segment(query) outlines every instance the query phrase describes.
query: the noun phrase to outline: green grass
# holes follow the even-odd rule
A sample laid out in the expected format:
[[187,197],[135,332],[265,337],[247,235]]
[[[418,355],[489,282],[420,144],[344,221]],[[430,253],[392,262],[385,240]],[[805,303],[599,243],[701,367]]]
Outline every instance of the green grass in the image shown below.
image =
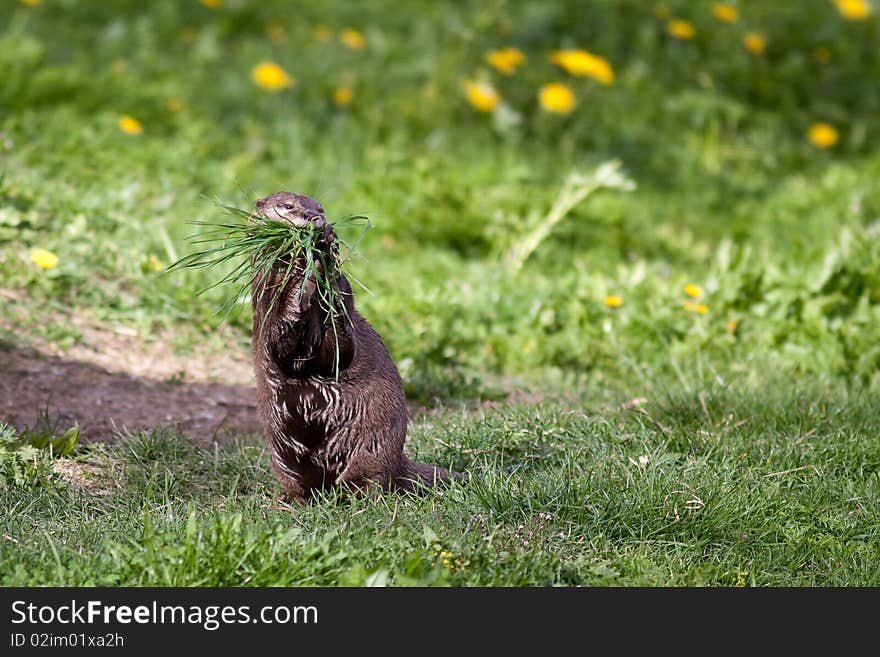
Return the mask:
[[[291,583],[436,582],[459,584],[878,584],[877,483],[880,370],[880,62],[880,16],[846,22],[829,0],[789,3],[742,0],[734,25],[713,20],[709,3],[667,0],[671,15],[694,23],[693,40],[669,38],[652,1],[444,3],[302,3],[227,1],[215,12],[195,2],[67,2],[0,7],[0,291],[2,344],[45,339],[63,348],[83,338],[66,316],[173,341],[176,352],[250,342],[250,309],[246,298],[220,326],[215,311],[235,291],[227,284],[198,295],[227,271],[154,271],[192,252],[190,221],[221,221],[212,197],[239,208],[280,189],[314,195],[333,217],[363,213],[375,224],[351,266],[374,294],[356,290],[357,306],[383,337],[401,371],[410,400],[442,409],[413,431],[422,456],[490,474],[436,498],[385,497],[379,505],[328,500],[291,514],[264,509],[275,489],[256,441],[208,454],[161,432],[81,454],[119,478],[108,497],[58,484],[5,493],[9,510],[0,571],[7,583]],[[569,76],[546,59],[549,50],[580,46],[609,60],[616,74],[612,86]],[[560,217],[568,181],[615,159],[636,188],[597,190]],[[542,111],[536,99],[539,86],[556,80],[572,87],[578,106],[566,117]],[[276,61],[297,81],[276,95],[253,86],[249,70],[261,60]],[[461,87],[465,79],[486,79],[504,100],[493,114],[469,106]],[[511,77],[494,72],[483,60],[487,50],[508,45],[522,49],[528,61]],[[514,405],[480,419],[449,409],[514,393],[544,405]],[[820,120],[836,127],[840,142],[826,150],[809,143],[807,129]],[[32,248],[46,248],[59,255],[58,267],[42,271],[28,257]],[[339,31],[359,28],[367,46],[358,52],[339,45]],[[746,53],[740,39],[751,30],[768,39],[763,56]],[[467,565],[454,573],[437,561],[436,550],[447,550]],[[117,125],[123,114],[142,122],[142,134],[124,134]],[[610,410],[641,396],[650,415]],[[336,107],[331,92],[342,85],[354,91],[350,105]],[[682,292],[686,282],[703,287],[696,302]],[[331,32],[329,42],[313,36],[319,24]],[[620,308],[604,305],[607,294],[623,298]]]
[[79,459],[90,467],[73,486],[56,476],[37,490],[9,489],[0,493],[7,512],[0,550],[0,583],[7,585],[446,585],[479,586],[567,585],[872,586],[880,585],[880,447],[876,441],[880,426],[876,399],[838,399],[825,393],[732,395],[719,391],[702,399],[683,395],[635,410],[533,406],[508,407],[470,418],[451,411],[418,422],[411,433],[411,448],[421,458],[462,468],[475,475],[473,481],[421,497],[387,494],[375,501],[330,496],[288,511],[271,508],[276,490],[264,450],[255,439],[215,450],[197,448],[185,438],[162,430],[128,436],[113,446],[88,449]]

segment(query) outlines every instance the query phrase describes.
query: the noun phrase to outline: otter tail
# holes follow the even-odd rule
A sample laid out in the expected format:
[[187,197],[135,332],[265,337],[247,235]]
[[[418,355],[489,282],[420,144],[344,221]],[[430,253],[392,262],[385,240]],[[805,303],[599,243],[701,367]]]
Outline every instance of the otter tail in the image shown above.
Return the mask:
[[392,482],[393,486],[400,490],[413,491],[422,486],[431,487],[447,483],[453,480],[468,480],[468,475],[454,472],[438,466],[415,462],[403,455],[399,469]]

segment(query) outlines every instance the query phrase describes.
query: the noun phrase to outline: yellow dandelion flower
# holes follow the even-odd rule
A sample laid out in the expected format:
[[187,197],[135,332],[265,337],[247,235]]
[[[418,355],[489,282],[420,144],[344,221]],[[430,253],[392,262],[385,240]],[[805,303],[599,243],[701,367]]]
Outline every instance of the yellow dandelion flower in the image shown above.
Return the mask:
[[871,14],[872,10],[871,3],[867,0],[833,0],[840,14],[847,20],[864,20]]
[[713,3],[712,10],[713,16],[719,21],[729,23],[737,22],[739,15],[737,9],[731,5],[726,3]]
[[673,19],[668,22],[666,26],[666,30],[669,35],[677,39],[684,40],[691,39],[695,34],[695,30],[692,24],[688,21],[680,19]]
[[684,285],[683,290],[686,295],[694,299],[701,297],[703,295],[703,291],[702,287],[696,284],[689,283]]
[[251,80],[258,86],[265,90],[275,92],[293,86],[295,80],[276,63],[268,61],[263,61],[254,66],[251,71]]
[[39,5],[41,0],[17,0],[22,4],[24,4],[30,6],[35,6]]
[[764,53],[766,46],[766,39],[760,34],[753,32],[749,32],[743,37],[742,42],[745,49],[752,54],[757,55],[761,55]]
[[147,267],[150,271],[157,272],[163,270],[165,267],[165,263],[156,256],[154,255],[150,255],[147,261]]
[[734,319],[730,319],[726,324],[725,329],[727,333],[732,334],[737,330],[738,326],[738,320]]
[[832,147],[839,141],[839,136],[837,131],[834,127],[827,123],[821,122],[817,122],[810,126],[807,136],[810,142],[814,145],[820,148],[827,149]]
[[698,303],[690,301],[687,301],[682,304],[682,306],[685,310],[701,315],[705,315],[708,311],[708,307],[702,303]]
[[813,57],[816,62],[822,64],[826,64],[830,62],[831,58],[831,52],[829,48],[824,46],[819,46],[821,47],[816,48],[813,54]]
[[506,47],[488,52],[485,56],[486,62],[495,69],[505,75],[510,75],[514,74],[517,68],[525,62],[525,55],[518,49],[511,47]]
[[343,44],[350,49],[355,50],[361,50],[365,48],[366,44],[365,38],[361,32],[352,28],[345,28],[340,34],[340,39]]
[[346,86],[336,88],[333,92],[333,100],[336,105],[342,107],[347,106],[351,101],[353,97],[353,92],[351,88]]
[[570,88],[563,84],[559,83],[551,83],[545,85],[540,88],[538,96],[541,107],[547,112],[559,114],[568,114],[573,110],[576,104],[575,98]]
[[471,105],[480,112],[490,112],[497,106],[500,101],[500,96],[496,90],[487,82],[481,82],[469,81],[464,84],[466,98]]
[[143,133],[143,126],[138,120],[128,115],[124,115],[118,119],[118,127],[123,133],[131,135],[137,135]]
[[666,4],[661,2],[654,6],[654,14],[657,18],[661,20],[666,20],[671,16],[669,7]]
[[612,84],[614,80],[614,72],[609,62],[601,57],[580,49],[568,49],[566,50],[555,50],[550,55],[550,60],[572,75],[590,77],[606,85]]
[[622,306],[624,302],[622,297],[614,295],[606,295],[603,299],[604,305],[611,308],[616,308]]
[[182,109],[183,105],[181,100],[177,98],[172,98],[167,101],[166,107],[169,111],[174,113],[178,112]]
[[57,267],[59,260],[57,255],[45,249],[39,248],[30,251],[29,258],[39,267],[45,270]]
[[315,40],[324,42],[329,40],[331,36],[331,31],[326,25],[320,24],[313,27],[311,31],[312,36]]
[[216,9],[220,8],[222,4],[222,0],[198,0],[202,5],[210,9]]

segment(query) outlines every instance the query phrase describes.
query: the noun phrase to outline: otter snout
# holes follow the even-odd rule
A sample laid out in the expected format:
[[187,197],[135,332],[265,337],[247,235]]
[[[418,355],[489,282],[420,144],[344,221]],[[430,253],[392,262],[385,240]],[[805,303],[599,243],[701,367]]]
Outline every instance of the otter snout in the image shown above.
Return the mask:
[[317,229],[321,229],[325,227],[327,223],[325,218],[321,215],[317,215],[315,216],[290,216],[282,217],[282,220],[288,222],[297,227],[304,227],[312,223]]
[[306,213],[304,217],[304,225],[311,222],[319,229],[324,228],[327,224],[326,219],[323,214],[319,213]]

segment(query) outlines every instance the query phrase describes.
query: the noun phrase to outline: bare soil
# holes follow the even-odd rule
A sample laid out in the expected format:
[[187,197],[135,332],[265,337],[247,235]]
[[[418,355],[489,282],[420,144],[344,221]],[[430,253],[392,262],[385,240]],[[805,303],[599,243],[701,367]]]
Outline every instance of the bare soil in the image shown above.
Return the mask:
[[0,419],[19,429],[36,424],[43,413],[62,430],[78,423],[84,442],[103,442],[113,440],[118,433],[159,426],[173,426],[204,444],[236,434],[260,432],[250,358],[246,350],[229,348],[222,353],[174,354],[167,340],[157,339],[146,341],[132,332],[96,327],[81,320],[72,319],[83,338],[63,352],[48,343],[30,342],[25,345],[0,345]]
[[[256,393],[249,350],[218,332],[208,344],[194,346],[191,339],[183,349],[174,350],[175,334],[142,336],[130,328],[108,326],[83,314],[36,308],[19,293],[0,288],[0,332],[12,338],[0,340],[0,419],[19,430],[36,426],[43,415],[61,432],[77,423],[82,442],[110,442],[121,433],[170,425],[203,445],[244,434],[260,434],[261,428],[256,409]],[[546,400],[546,396],[502,380],[498,386],[507,393],[503,401],[474,401],[467,409],[480,412],[509,403],[535,403]],[[74,345],[62,350],[53,342],[36,336],[26,328],[35,320],[73,328],[79,337]],[[410,403],[410,416],[414,419],[434,412],[429,408]]]

